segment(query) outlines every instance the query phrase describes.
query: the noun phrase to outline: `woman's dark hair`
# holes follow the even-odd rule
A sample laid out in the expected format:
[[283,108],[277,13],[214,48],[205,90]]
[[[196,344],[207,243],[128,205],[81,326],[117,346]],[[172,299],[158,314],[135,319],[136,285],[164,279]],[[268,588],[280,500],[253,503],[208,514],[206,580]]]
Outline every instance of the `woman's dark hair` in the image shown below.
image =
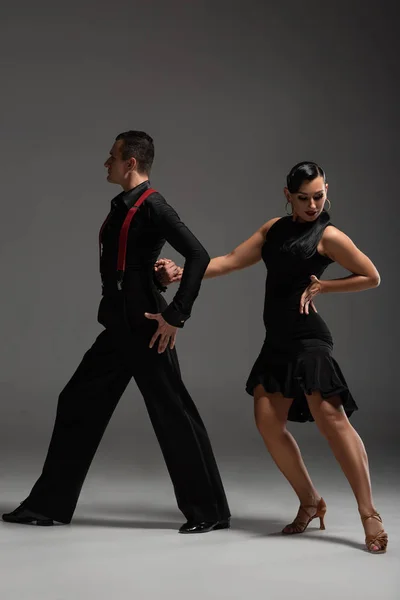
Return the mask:
[[[288,239],[283,245],[282,249],[286,251],[304,258],[310,258],[315,252],[324,230],[330,222],[330,217],[328,212],[324,209],[316,221],[302,225],[303,230],[300,236],[296,235],[292,238]],[[309,161],[304,161],[295,165],[291,170],[287,176],[287,187],[290,193],[297,193],[304,181],[310,182],[318,177],[323,177],[324,184],[326,181],[325,171],[317,164]]]

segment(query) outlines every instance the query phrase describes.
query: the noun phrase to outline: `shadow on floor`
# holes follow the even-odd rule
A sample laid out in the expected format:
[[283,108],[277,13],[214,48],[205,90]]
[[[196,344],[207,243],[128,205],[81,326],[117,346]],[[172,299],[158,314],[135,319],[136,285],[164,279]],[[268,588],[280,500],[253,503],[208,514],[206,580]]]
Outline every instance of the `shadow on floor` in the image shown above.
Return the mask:
[[[96,505],[92,507],[86,506],[78,511],[77,516],[73,518],[71,525],[75,527],[96,527],[153,530],[166,530],[177,531],[185,521],[184,517],[180,518],[178,510],[136,505],[127,507],[105,505],[101,507]],[[316,525],[311,524],[304,534],[298,535],[282,536],[281,531],[285,524],[277,518],[244,517],[234,516],[231,520],[231,531],[238,531],[249,534],[253,537],[278,537],[290,543],[298,543],[305,538],[310,541],[346,546],[359,550],[365,550],[365,545],[343,537],[332,536],[325,532],[321,532]],[[9,512],[15,508],[17,504],[10,504],[1,506],[0,513]],[[218,535],[229,535],[229,530],[218,531]],[[118,512],[122,517],[117,518]]]
[[[277,518],[244,517],[234,516],[231,520],[231,530],[244,532],[254,537],[277,537],[285,539],[289,543],[293,541],[298,542],[306,537],[307,541],[311,540],[316,542],[347,546],[359,550],[365,550],[365,545],[343,537],[333,536],[326,532],[321,532],[318,527],[317,522],[311,524],[305,533],[300,535],[282,536],[281,531],[286,524]],[[124,508],[118,507],[117,512],[123,512],[125,517],[130,514],[143,515],[143,521],[133,521],[127,518],[122,521],[115,521],[119,523],[126,522],[127,527],[150,529],[166,529],[177,530],[184,520],[179,521],[179,512],[173,509],[169,510],[156,507],[152,508],[148,506],[137,506]],[[85,525],[94,524],[107,527],[109,520],[107,513],[115,515],[116,507],[102,507],[102,516],[96,519],[83,517],[74,519],[73,523]],[[225,530],[218,534],[228,534],[229,532]],[[364,535],[361,530],[360,536]],[[154,520],[155,518],[161,521]]]
[[[103,506],[101,510],[101,516],[96,518],[90,517],[77,517],[72,524],[106,526],[123,526],[141,529],[166,529],[177,530],[184,521],[184,517],[179,521],[179,512],[173,509],[169,510],[156,507],[152,508],[148,506],[122,507]],[[317,542],[344,545],[359,550],[365,549],[365,545],[343,537],[332,536],[319,530],[317,525],[312,523],[302,535],[282,536],[281,531],[286,524],[277,518],[244,517],[234,516],[231,520],[231,530],[244,532],[254,537],[277,537],[285,539],[289,544],[292,540],[298,543],[303,538]],[[107,513],[115,515],[116,511],[124,514],[125,520],[108,519]],[[137,516],[139,514],[143,516],[143,520],[139,521],[130,520],[128,516],[130,514]],[[218,534],[228,534],[229,532],[225,530]],[[96,512],[100,509],[97,507]]]

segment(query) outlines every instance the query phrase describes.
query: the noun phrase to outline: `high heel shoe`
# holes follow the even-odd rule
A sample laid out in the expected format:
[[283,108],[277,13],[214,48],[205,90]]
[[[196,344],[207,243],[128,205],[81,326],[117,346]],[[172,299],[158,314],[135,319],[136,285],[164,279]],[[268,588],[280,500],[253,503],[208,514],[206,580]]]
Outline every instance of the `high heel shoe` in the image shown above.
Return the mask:
[[[388,536],[383,528],[376,533],[377,534],[366,535],[365,541],[367,549],[370,553],[377,554],[382,554],[386,552],[388,541]],[[377,520],[382,524],[382,519],[380,515],[376,512],[364,515],[360,515],[363,525],[367,519],[373,518]],[[378,551],[373,549],[374,546],[378,547]]]
[[[300,508],[298,514],[292,523],[286,526],[282,531],[283,534],[288,535],[303,533],[313,519],[318,518],[320,519],[320,530],[325,530],[324,520],[327,508],[325,502],[322,497],[316,506],[314,505],[300,505]],[[305,521],[301,520],[299,516],[300,510],[304,512],[309,518]],[[307,508],[316,509],[315,514],[311,515],[308,513]],[[291,531],[284,531],[290,527]]]

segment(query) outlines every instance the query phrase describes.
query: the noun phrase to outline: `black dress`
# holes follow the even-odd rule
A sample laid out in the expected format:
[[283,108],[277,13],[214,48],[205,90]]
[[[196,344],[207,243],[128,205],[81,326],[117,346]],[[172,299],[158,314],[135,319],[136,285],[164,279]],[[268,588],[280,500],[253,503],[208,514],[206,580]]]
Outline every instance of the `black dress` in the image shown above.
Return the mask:
[[301,235],[310,224],[294,221],[291,216],[277,220],[268,231],[262,251],[262,256],[268,271],[266,282],[264,312],[263,316],[266,329],[266,337],[260,353],[252,369],[246,385],[246,391],[252,396],[256,386],[261,383],[266,391],[271,393],[280,392],[285,397],[294,399],[288,415],[289,420],[299,422],[314,421],[304,395],[318,390],[324,399],[339,395],[346,413],[349,417],[358,408],[349,390],[344,377],[336,361],[332,356],[333,342],[331,334],[326,324],[319,314],[310,309],[309,315],[299,313],[301,296],[309,284],[311,274],[320,278],[327,267],[333,261],[316,251],[310,258],[306,259],[283,250],[282,246],[285,241]]

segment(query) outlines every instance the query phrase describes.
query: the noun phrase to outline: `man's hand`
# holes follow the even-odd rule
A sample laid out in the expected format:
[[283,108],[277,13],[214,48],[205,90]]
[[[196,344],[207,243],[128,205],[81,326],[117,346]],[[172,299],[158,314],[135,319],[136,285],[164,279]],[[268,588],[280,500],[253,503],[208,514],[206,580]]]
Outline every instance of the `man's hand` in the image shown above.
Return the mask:
[[318,312],[312,299],[322,291],[322,282],[314,275],[310,275],[311,282],[302,294],[300,302],[300,314],[309,314],[309,306],[317,313]]
[[167,286],[176,281],[180,281],[183,273],[183,268],[177,266],[171,259],[158,259],[154,266],[157,278],[162,286]]
[[177,327],[168,324],[164,319],[160,313],[154,314],[148,313],[144,313],[146,318],[158,321],[158,328],[151,340],[149,346],[151,348],[153,347],[159,336],[160,338],[158,345],[158,354],[163,353],[169,344],[170,349],[174,348],[176,339]]

